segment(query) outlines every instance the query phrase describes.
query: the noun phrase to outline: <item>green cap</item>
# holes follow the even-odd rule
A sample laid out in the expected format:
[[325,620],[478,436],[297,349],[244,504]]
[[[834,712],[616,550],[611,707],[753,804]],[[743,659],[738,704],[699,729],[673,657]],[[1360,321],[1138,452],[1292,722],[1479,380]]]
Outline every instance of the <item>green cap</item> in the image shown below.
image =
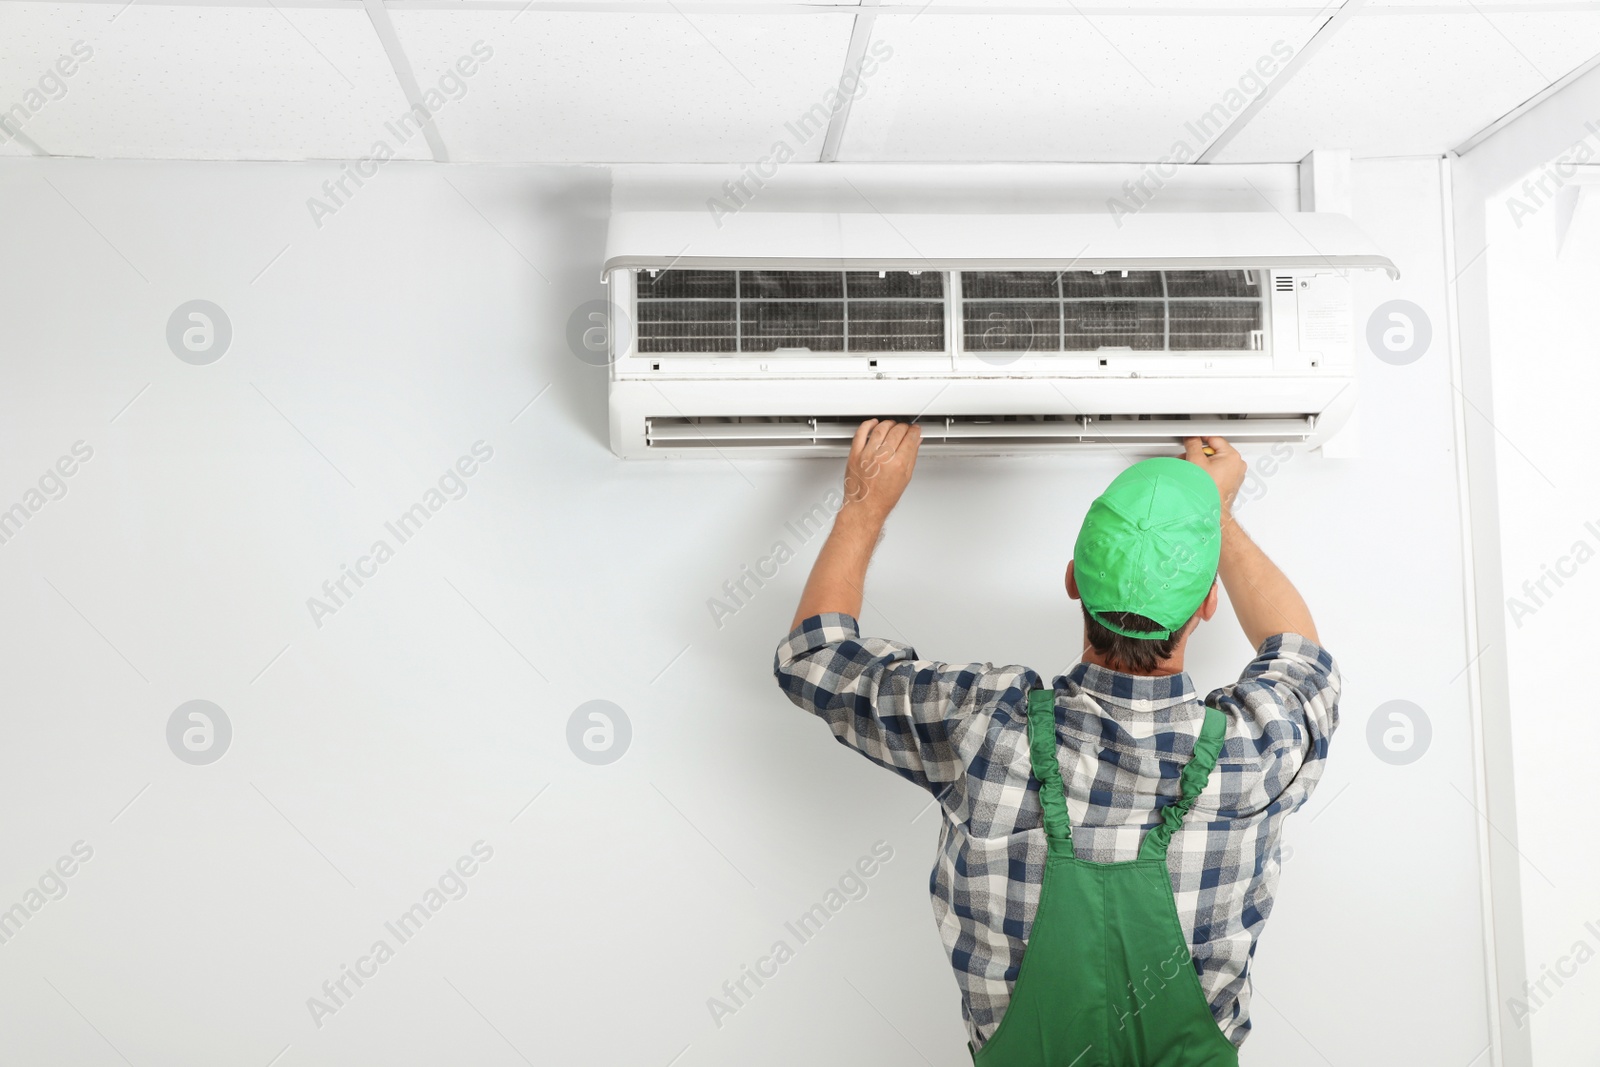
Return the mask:
[[[1221,502],[1216,483],[1202,468],[1181,458],[1164,457],[1145,460],[1124,470],[1090,506],[1073,551],[1075,579],[1084,606],[1101,625],[1124,636],[1154,640],[1167,639],[1191,618],[1207,596],[1217,573],[1221,541]],[[1104,612],[1136,612],[1163,627],[1152,631],[1129,631],[1106,621]]]

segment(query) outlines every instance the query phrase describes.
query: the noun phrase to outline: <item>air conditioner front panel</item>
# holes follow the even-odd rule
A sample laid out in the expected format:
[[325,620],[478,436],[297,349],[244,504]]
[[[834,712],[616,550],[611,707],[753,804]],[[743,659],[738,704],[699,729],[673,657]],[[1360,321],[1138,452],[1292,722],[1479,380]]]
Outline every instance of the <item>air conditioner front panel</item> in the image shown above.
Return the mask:
[[705,211],[620,211],[613,214],[608,229],[604,269],[769,269],[1000,270],[1233,269],[1382,269],[1397,278],[1397,268],[1348,217],[1331,213],[1227,212],[1143,212],[1115,219],[1106,212],[1037,214],[946,214],[855,212],[779,212],[747,210],[714,219]]

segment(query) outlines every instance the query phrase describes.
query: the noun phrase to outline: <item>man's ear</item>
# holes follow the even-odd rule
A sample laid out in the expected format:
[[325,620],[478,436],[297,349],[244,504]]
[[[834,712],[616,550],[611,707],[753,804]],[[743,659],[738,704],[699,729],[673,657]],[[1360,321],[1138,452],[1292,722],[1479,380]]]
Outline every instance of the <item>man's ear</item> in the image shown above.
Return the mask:
[[1066,571],[1065,580],[1066,589],[1070,598],[1074,600],[1081,599],[1075,578],[1074,567],[1074,563],[1070,560]]
[[1199,610],[1199,615],[1202,621],[1208,621],[1215,615],[1219,602],[1219,581],[1215,579]]

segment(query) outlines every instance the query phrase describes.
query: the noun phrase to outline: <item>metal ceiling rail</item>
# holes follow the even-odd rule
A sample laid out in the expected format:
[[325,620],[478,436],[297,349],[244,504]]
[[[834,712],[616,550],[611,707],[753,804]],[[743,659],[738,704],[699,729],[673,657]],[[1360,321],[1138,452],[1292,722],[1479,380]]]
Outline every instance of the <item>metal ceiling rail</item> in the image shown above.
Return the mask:
[[[842,73],[838,84],[841,90],[847,78],[859,83],[866,50],[870,42],[875,21],[874,13],[878,6],[877,0],[863,0],[861,5],[862,13],[856,15],[847,49]],[[844,131],[855,96],[853,92],[843,95],[841,106],[831,116],[819,157],[819,162],[834,162],[837,158]]]

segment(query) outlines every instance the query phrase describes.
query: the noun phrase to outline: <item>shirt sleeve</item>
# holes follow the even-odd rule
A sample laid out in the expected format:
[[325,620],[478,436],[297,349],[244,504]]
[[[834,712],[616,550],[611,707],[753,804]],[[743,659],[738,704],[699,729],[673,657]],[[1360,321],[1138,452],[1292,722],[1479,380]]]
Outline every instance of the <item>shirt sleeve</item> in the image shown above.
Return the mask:
[[1212,691],[1205,702],[1230,714],[1238,723],[1248,746],[1246,757],[1259,769],[1258,787],[1244,792],[1254,810],[1237,812],[1243,817],[1258,814],[1260,810],[1288,813],[1302,806],[1323,774],[1331,737],[1339,723],[1340,674],[1331,655],[1310,639],[1289,633],[1266,638],[1235,684]]
[[1011,691],[1017,698],[1039,679],[1034,672],[1018,667],[995,669],[988,664],[955,665],[918,659],[914,647],[887,640],[860,638],[857,620],[842,613],[827,613],[806,619],[778,645],[773,669],[780,686],[794,704],[826,721],[838,741],[924,788],[939,794],[964,778],[971,747],[984,735],[984,724],[1000,699]]

